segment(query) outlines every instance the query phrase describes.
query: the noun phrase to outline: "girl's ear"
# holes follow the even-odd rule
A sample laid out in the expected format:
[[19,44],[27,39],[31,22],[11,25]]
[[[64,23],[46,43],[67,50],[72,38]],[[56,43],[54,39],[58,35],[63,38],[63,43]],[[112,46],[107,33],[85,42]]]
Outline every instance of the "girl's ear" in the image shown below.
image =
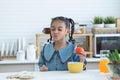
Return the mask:
[[70,30],[68,28],[66,35],[67,37],[70,33]]
[[69,30],[68,28],[67,33],[70,34],[70,29]]

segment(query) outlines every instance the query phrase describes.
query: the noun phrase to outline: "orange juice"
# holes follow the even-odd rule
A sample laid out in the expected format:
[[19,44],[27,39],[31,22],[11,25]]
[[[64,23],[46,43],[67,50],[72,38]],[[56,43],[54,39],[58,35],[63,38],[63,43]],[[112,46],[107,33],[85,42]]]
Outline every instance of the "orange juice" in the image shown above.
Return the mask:
[[107,59],[101,59],[100,62],[99,66],[100,68],[100,72],[107,73],[109,72],[107,65],[109,62],[109,60]]

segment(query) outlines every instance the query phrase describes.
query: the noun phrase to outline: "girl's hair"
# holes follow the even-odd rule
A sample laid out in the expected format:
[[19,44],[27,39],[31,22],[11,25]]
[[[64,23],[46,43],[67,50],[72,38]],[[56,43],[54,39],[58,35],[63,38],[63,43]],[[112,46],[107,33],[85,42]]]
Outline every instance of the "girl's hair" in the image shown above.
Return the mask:
[[[61,17],[56,17],[52,19],[51,24],[55,21],[59,20],[64,22],[66,24],[66,28],[70,29],[69,38],[68,42],[69,41],[70,42],[74,42],[76,40],[73,39],[74,27],[74,21],[70,18],[68,18],[60,16]],[[52,41],[52,37],[50,33],[50,39],[47,41],[50,42]]]

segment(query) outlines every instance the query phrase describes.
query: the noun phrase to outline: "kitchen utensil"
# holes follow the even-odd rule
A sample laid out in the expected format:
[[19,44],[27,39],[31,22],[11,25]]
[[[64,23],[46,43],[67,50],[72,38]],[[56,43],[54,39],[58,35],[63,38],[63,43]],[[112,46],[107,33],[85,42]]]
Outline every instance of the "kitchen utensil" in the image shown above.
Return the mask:
[[29,44],[27,48],[27,59],[30,60],[35,60],[36,58],[36,46],[35,48],[34,44]]

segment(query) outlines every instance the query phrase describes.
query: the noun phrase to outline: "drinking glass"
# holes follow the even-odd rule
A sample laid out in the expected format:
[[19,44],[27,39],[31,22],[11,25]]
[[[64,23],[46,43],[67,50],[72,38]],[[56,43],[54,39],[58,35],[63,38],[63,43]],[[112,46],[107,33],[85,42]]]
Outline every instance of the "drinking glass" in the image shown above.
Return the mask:
[[109,62],[109,61],[105,56],[108,52],[109,54],[109,50],[100,50],[100,61],[99,66],[101,74],[102,73],[108,73],[109,71],[107,65]]

